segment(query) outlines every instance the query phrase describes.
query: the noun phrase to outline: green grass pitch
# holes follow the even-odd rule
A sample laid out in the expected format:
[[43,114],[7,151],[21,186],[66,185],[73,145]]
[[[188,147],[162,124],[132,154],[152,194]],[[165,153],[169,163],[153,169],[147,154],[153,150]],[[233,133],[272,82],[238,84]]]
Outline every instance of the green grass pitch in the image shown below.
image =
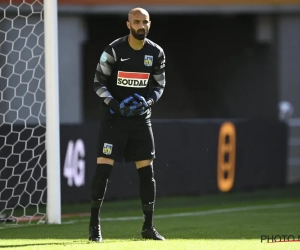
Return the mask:
[[[256,249],[300,249],[300,241],[296,241],[300,237],[300,186],[291,186],[286,188],[263,190],[253,192],[223,193],[212,195],[206,195],[194,197],[171,197],[167,198],[161,197],[157,198],[154,222],[159,232],[165,237],[167,241],[157,242],[141,239],[140,232],[142,224],[142,217],[139,200],[111,202],[104,202],[102,212],[102,231],[104,243],[92,243],[87,240],[89,218],[86,214],[63,218],[61,225],[36,225],[36,223],[0,224],[0,249],[48,249],[55,250],[62,249],[66,250],[97,249],[126,249],[131,250],[140,249],[183,250],[202,249],[215,250]],[[62,214],[89,213],[89,204],[81,204],[79,205],[63,205]],[[280,241],[278,235],[284,241],[284,235],[295,236],[295,241],[269,243],[265,240],[261,242],[261,235],[269,236],[271,242],[271,237],[277,235],[276,241]]]

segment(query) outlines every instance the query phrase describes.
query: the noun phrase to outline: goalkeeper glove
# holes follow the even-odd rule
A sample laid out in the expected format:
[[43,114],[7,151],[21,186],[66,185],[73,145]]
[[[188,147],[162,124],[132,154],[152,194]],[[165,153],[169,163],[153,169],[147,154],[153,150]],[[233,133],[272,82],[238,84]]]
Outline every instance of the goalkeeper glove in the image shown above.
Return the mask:
[[145,111],[145,106],[144,108],[142,102],[137,102],[132,96],[128,96],[130,97],[124,99],[120,104],[114,99],[111,100],[108,105],[110,108],[110,113],[115,114],[113,113],[118,113],[122,115],[123,116],[128,116],[126,117],[133,116],[142,115]]
[[134,96],[133,97],[138,101],[142,103],[143,107],[148,108],[153,105],[154,101],[150,98],[146,100],[144,97],[136,93],[132,95]]
[[124,99],[121,103],[119,107],[119,112],[122,116],[126,116],[127,117],[141,115],[144,113],[145,109],[142,103],[138,103],[132,96],[128,96],[130,97]]

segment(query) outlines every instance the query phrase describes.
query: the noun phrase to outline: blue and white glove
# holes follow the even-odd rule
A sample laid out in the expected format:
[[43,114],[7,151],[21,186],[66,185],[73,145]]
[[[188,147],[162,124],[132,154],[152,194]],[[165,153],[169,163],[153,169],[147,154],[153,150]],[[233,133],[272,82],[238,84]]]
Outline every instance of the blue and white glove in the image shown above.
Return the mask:
[[130,97],[124,99],[121,103],[120,105],[119,112],[122,116],[126,116],[126,117],[142,115],[144,113],[145,109],[142,104],[143,103],[138,103],[132,96],[128,96]]
[[146,109],[150,107],[153,103],[153,100],[151,99],[146,100],[144,97],[136,93],[132,95],[134,96],[132,97],[136,98],[134,99],[142,103],[143,107]]
[[123,116],[129,117],[134,116],[142,115],[144,113],[145,109],[142,103],[138,103],[132,96],[128,96],[130,97],[124,99],[120,104],[118,112]]

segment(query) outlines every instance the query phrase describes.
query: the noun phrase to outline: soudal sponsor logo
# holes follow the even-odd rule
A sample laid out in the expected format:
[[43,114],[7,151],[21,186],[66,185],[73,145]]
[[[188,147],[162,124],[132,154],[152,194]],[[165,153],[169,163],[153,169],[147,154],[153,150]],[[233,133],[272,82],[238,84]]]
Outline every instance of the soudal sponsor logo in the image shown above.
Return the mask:
[[147,86],[149,78],[149,73],[128,72],[119,71],[118,74],[117,85],[125,87],[141,88],[145,88]]

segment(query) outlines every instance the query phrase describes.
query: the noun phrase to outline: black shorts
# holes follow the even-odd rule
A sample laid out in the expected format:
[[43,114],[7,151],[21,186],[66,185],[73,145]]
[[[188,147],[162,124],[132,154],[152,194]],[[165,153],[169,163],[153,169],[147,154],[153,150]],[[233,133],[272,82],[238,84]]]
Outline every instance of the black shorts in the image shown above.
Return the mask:
[[118,162],[122,162],[124,160],[128,162],[146,160],[155,158],[155,149],[154,138],[151,123],[145,121],[141,122],[137,122],[133,119],[128,118],[123,120],[112,120],[104,121],[101,123],[98,140],[98,157],[103,157],[113,159]]

